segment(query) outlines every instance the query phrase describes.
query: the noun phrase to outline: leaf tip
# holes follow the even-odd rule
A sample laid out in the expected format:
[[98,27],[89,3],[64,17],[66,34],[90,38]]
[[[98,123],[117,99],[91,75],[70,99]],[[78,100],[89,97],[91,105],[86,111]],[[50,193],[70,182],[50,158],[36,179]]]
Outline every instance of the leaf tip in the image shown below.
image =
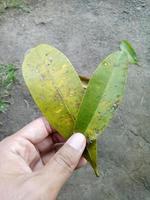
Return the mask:
[[97,168],[95,169],[94,170],[96,177],[99,177],[100,175],[99,170]]
[[136,52],[132,46],[127,40],[123,40],[122,42],[121,40],[120,46],[121,50],[127,53],[129,60],[130,63],[133,64],[138,64],[138,61]]

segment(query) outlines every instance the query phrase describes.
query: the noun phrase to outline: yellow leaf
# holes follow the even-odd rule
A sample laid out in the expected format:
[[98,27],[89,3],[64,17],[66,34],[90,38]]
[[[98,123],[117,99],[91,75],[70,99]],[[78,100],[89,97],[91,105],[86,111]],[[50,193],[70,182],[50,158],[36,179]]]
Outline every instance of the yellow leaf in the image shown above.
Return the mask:
[[74,124],[76,120],[77,115],[84,91],[82,84],[77,74],[72,65],[65,55],[55,48],[46,44],[42,44],[30,50],[25,57],[23,64],[23,75],[27,86],[34,100],[39,108],[43,114],[47,119],[52,126],[65,138],[67,138],[72,135],[73,131]]

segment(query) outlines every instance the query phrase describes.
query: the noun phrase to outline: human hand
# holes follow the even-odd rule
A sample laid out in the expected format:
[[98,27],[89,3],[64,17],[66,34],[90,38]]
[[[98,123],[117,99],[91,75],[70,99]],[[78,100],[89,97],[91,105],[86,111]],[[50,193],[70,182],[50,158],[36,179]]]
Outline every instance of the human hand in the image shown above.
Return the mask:
[[71,175],[73,173],[74,169],[84,165],[85,161],[82,156],[86,143],[86,139],[82,134],[78,133],[74,134],[58,151],[58,146],[60,146],[55,143],[64,143],[63,139],[51,128],[47,121],[43,118],[40,118],[32,122],[16,133],[6,138],[0,142],[0,199],[5,200],[27,200],[25,199],[34,200],[51,200],[56,198],[58,193],[61,188]]

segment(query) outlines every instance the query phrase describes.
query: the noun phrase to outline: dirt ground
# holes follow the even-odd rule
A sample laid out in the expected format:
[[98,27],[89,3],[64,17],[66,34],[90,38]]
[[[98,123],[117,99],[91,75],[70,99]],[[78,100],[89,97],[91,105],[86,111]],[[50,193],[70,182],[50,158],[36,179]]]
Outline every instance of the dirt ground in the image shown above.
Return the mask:
[[110,125],[102,136],[99,142],[99,164],[101,168],[101,176],[97,179],[89,166],[76,172],[63,189],[59,197],[62,200],[89,200],[93,199],[98,200],[150,200],[150,0],[109,0],[105,1],[93,0],[31,0],[27,1],[30,12],[27,12],[20,9],[7,9],[6,12],[0,15],[0,63],[14,63],[17,67],[17,81],[12,91],[11,104],[7,112],[0,115],[0,139],[11,134],[32,120],[41,115],[29,94],[24,83],[21,72],[21,66],[25,52],[30,48],[38,44],[43,43],[51,44],[58,48],[66,54],[80,74],[89,76],[94,70],[99,62],[109,53],[118,49],[120,40],[127,39],[132,43],[136,50],[139,58],[139,66],[130,66],[125,98],[122,104],[118,110]]

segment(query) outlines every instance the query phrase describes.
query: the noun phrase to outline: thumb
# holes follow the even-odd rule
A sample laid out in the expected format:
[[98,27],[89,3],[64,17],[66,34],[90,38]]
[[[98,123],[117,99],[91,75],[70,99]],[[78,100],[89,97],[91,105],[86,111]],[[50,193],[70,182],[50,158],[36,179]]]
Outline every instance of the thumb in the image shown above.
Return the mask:
[[55,154],[44,168],[44,172],[43,173],[47,180],[46,183],[50,182],[50,188],[52,185],[53,182],[55,192],[58,192],[67,180],[72,174],[78,163],[81,157],[86,145],[86,140],[84,135],[80,133],[75,133],[77,134],[72,135],[56,154]]

